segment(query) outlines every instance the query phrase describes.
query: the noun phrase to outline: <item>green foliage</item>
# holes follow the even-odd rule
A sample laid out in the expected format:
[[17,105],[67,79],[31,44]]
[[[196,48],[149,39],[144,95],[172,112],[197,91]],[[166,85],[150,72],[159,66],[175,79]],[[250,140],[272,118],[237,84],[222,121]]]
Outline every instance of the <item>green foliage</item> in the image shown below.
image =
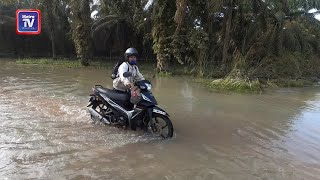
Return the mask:
[[267,79],[271,79],[288,78],[295,79],[304,78],[319,77],[320,67],[320,62],[319,57],[313,56],[307,56],[302,54],[298,52],[294,53],[290,52],[284,52],[279,56],[269,56],[263,59],[260,63],[255,66],[251,66],[248,73],[251,78]]
[[[49,56],[55,52],[58,56],[77,55],[83,65],[88,65],[92,56],[109,57],[113,56],[122,57],[124,50],[130,46],[137,47],[143,58],[156,59],[157,69],[160,75],[179,74],[187,74],[205,78],[210,77],[225,79],[213,84],[220,88],[219,84],[226,84],[232,87],[245,87],[241,82],[254,84],[252,80],[258,78],[260,83],[264,83],[271,86],[277,86],[284,83],[274,81],[279,78],[291,79],[289,85],[301,85],[299,79],[308,79],[320,76],[320,23],[309,10],[314,8],[320,10],[320,0],[314,0],[207,0],[203,1],[173,0],[155,1],[146,9],[147,0],[102,0],[91,8],[88,0],[58,0],[38,1],[34,0],[22,1],[5,0],[0,2],[0,43],[0,56],[7,55],[27,57],[36,55],[40,56]],[[17,36],[14,31],[15,25],[15,9],[20,8],[31,8],[39,8],[44,11],[44,20],[43,33],[38,36]],[[98,11],[94,19],[90,18],[90,13],[94,10]]]

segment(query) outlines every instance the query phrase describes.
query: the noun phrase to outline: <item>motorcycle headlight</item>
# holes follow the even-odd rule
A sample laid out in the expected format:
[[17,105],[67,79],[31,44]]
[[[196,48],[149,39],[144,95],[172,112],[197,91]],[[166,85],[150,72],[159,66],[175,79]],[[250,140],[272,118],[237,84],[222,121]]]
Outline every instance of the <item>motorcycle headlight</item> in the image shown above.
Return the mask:
[[145,84],[147,88],[147,90],[151,90],[152,86],[153,85],[149,84],[145,83]]

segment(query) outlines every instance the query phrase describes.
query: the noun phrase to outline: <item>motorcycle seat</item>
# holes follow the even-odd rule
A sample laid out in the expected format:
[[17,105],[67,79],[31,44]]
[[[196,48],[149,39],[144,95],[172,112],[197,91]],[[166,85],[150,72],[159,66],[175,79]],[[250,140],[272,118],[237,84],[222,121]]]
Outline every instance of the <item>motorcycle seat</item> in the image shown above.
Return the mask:
[[98,87],[96,88],[100,93],[104,94],[112,100],[115,101],[129,102],[130,100],[130,94],[126,92],[122,92],[106,88]]

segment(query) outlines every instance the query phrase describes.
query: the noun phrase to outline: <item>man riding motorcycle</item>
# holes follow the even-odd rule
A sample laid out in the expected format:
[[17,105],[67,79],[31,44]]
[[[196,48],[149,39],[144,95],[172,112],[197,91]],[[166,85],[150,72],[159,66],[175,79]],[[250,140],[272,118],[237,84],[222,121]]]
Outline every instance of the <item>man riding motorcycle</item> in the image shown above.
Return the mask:
[[125,52],[125,60],[117,62],[113,69],[111,77],[113,80],[113,90],[104,87],[100,85],[95,85],[92,89],[91,99],[89,100],[90,104],[88,105],[91,118],[94,122],[103,122],[107,124],[126,128],[130,127],[133,131],[138,127],[146,131],[150,131],[154,135],[158,137],[169,138],[173,137],[173,126],[168,113],[166,111],[159,107],[158,103],[153,95],[151,91],[152,87],[151,83],[143,77],[136,64],[138,52],[135,48],[128,48]]
[[[113,88],[117,90],[126,92],[127,91],[132,87],[133,87],[133,84],[137,81],[146,80],[140,72],[139,69],[136,64],[137,59],[138,55],[138,51],[134,48],[128,48],[125,52],[124,57],[125,55],[125,62],[124,62],[119,66],[118,70],[117,79],[116,77],[113,81]],[[128,77],[124,77],[123,74],[125,72],[131,72],[132,74],[132,76]]]
[[[137,59],[138,55],[138,51],[134,48],[129,48],[125,51],[124,55],[125,57],[125,61],[119,66],[117,75],[115,79],[113,81],[113,88],[118,91],[128,92],[130,89],[131,95],[131,102],[136,105],[139,101],[140,100],[138,88],[134,87],[134,83],[138,81],[145,80],[145,79],[141,73],[140,73],[139,69],[136,64]],[[126,72],[131,72],[133,76],[127,77],[122,76]]]

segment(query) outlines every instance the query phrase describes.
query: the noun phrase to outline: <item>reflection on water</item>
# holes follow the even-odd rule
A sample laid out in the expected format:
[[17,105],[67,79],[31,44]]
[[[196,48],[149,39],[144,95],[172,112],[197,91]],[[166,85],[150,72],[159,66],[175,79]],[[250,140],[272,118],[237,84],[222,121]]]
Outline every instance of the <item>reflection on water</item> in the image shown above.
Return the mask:
[[[318,143],[319,142],[320,126],[320,119],[319,121],[320,113],[320,93],[316,93],[313,98],[312,98],[304,103],[306,104],[296,111],[300,112],[296,116],[291,119],[293,119],[291,131],[284,137],[285,147],[290,150],[289,153],[292,157],[296,158],[300,161],[304,161],[306,163],[315,164],[319,163],[319,159],[317,154],[320,152],[320,147]],[[309,147],[308,149],[301,147]]]
[[186,102],[184,103],[185,105],[186,110],[190,112],[192,112],[193,108],[193,103],[195,99],[195,97],[193,95],[192,87],[189,86],[191,85],[186,82],[188,81],[184,81],[184,85],[181,88],[181,94],[182,96]]
[[111,80],[105,70],[76,70],[0,63],[0,174],[3,179],[190,179],[318,179],[320,175],[320,98],[319,88],[283,89],[261,95],[227,94],[211,93],[198,84],[191,83],[184,77],[151,79],[154,94],[161,106],[169,112],[173,121],[177,137],[168,141],[159,141],[146,134],[91,124],[85,107],[87,103],[91,88],[95,84],[100,84],[111,88]]

